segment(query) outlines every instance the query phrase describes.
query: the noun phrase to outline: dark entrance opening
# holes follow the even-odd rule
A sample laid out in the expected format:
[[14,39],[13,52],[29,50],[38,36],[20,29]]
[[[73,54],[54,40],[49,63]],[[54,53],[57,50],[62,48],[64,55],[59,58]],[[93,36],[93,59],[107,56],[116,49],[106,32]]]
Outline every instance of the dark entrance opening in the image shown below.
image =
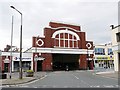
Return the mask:
[[8,63],[4,63],[4,71],[7,72],[8,72],[8,68],[9,64]]
[[53,70],[66,70],[66,68],[67,66],[69,70],[75,70],[79,69],[79,56],[81,55],[71,54],[52,54],[53,60],[52,58],[53,62],[52,60],[53,64]]
[[88,65],[87,69],[90,70],[94,69],[93,68],[93,64],[94,64],[92,60],[88,60],[87,63],[88,61],[87,65]]
[[37,71],[42,71],[42,60],[38,60],[37,63]]

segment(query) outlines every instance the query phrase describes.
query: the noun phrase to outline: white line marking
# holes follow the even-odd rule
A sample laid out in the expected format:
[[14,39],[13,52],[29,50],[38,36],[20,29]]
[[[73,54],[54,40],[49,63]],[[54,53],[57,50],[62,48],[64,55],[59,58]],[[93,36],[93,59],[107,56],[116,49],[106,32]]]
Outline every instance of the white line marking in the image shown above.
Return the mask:
[[76,79],[80,79],[78,77],[73,74],[72,74]]
[[64,86],[64,88],[68,88],[68,86]]
[[77,79],[80,79],[76,76],[73,76]]
[[41,80],[47,77],[47,75],[43,76],[45,77],[40,78]]
[[108,88],[115,87],[113,85],[105,85],[103,86]]
[[116,85],[116,87],[119,87],[119,85]]
[[28,86],[18,86],[21,87],[30,87]]
[[96,86],[89,86],[92,87],[101,87],[98,85]]
[[90,88],[90,85],[84,81],[80,79],[76,76],[72,74],[76,79],[78,79],[83,83],[89,86]]
[[35,86],[34,86],[33,88],[39,88]]

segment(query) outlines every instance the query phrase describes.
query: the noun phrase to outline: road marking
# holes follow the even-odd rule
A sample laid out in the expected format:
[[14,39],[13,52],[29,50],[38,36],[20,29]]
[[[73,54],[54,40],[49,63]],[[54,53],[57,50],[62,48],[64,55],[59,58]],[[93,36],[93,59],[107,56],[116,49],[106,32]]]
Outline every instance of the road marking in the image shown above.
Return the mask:
[[68,88],[68,86],[64,86],[64,88]]
[[103,85],[103,86],[108,88],[115,87],[113,85]]
[[75,78],[78,79],[80,79],[78,77],[74,75]]
[[116,87],[119,87],[119,85],[116,85]]
[[72,74],[76,79],[80,79],[78,77],[73,74]]
[[40,78],[41,80],[47,77],[47,75],[43,76],[45,77]]
[[9,87],[9,85],[4,85],[1,87]]
[[39,88],[35,86],[34,86],[33,88]]
[[89,86],[92,87],[101,87],[98,85],[96,86]]
[[21,87],[30,87],[28,86],[18,86]]
[[76,76],[72,74],[78,81],[78,78],[81,82],[89,86],[91,86],[89,84],[84,81],[80,79]]

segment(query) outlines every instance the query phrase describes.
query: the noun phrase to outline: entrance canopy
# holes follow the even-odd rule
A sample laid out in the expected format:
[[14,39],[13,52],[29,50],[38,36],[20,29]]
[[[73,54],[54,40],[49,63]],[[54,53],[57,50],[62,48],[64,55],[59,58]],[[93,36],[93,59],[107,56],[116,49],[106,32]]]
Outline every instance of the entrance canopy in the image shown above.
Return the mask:
[[[37,52],[42,53],[57,53],[61,54],[59,53],[70,54],[93,54],[93,50],[81,49],[71,49],[65,48],[67,49],[63,48],[37,48]],[[34,47],[32,48],[27,52],[36,52],[36,48]]]

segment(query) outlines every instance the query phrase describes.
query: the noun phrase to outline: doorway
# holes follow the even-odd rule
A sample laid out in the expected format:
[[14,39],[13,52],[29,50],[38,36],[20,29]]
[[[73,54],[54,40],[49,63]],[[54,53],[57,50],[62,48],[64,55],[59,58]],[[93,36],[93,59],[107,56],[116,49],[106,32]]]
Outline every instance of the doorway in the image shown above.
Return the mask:
[[38,60],[37,63],[37,71],[42,71],[42,63],[43,61],[42,60]]
[[56,71],[62,70],[66,70],[66,68],[67,66],[69,70],[78,70],[79,68],[79,56],[81,55],[71,54],[52,54],[53,59],[52,60],[53,65],[53,69],[54,71],[58,70]]
[[8,72],[8,69],[9,63],[4,63],[4,71],[7,72]]

